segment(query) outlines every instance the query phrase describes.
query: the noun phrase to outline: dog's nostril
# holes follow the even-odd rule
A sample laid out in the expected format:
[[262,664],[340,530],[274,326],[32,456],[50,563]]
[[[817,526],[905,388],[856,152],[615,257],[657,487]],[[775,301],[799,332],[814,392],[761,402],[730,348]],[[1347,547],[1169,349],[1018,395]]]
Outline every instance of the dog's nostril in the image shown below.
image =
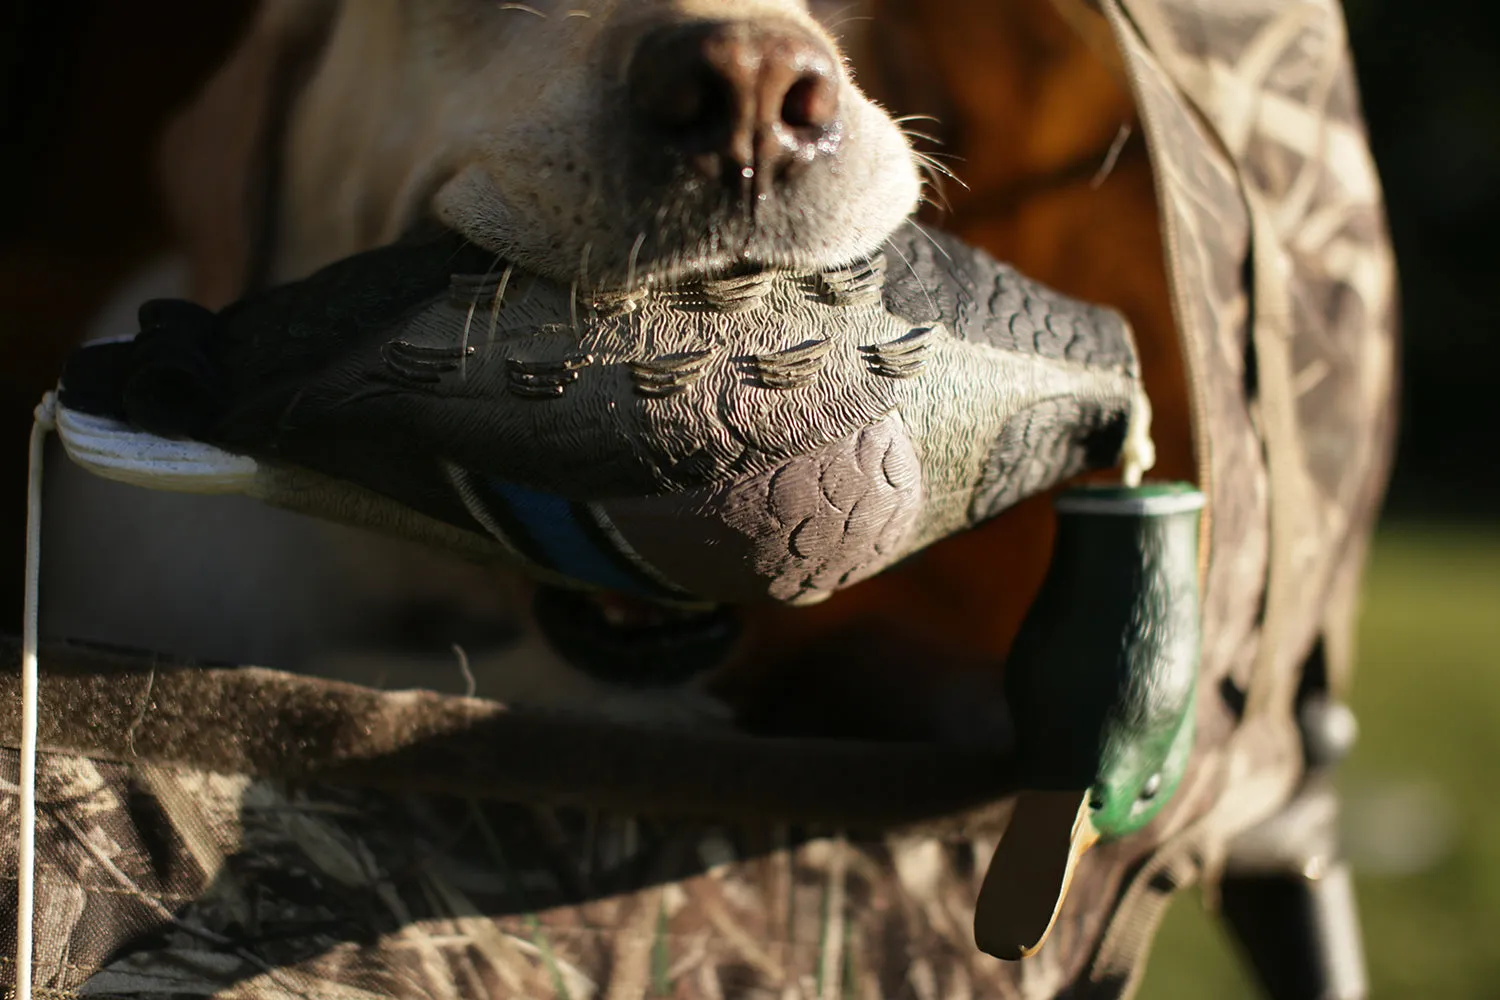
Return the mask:
[[838,93],[836,83],[823,74],[805,74],[795,82],[787,92],[782,103],[781,118],[786,125],[796,129],[814,129],[824,132],[836,123],[838,110]]
[[633,56],[627,80],[631,101],[641,127],[640,140],[647,149],[669,148],[705,174],[734,183],[753,178],[761,189],[796,166],[814,160],[837,125],[840,109],[840,87],[835,57],[826,44],[793,23],[747,21],[699,23],[658,28],[642,39]]

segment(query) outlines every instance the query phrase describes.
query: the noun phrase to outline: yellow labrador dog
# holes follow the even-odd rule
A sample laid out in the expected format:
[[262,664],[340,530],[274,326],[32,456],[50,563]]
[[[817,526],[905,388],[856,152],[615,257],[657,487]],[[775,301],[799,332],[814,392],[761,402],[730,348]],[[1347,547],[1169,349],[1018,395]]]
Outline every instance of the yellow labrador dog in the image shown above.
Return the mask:
[[[875,248],[916,205],[920,188],[914,160],[898,127],[857,89],[835,41],[803,0],[358,0],[266,0],[247,40],[169,136],[163,150],[168,189],[200,274],[198,296],[222,300],[238,292],[254,237],[235,216],[255,197],[271,225],[269,279],[292,279],[336,258],[393,240],[416,220],[429,214],[521,266],[560,280],[625,278],[628,272],[671,277],[741,265],[819,266],[855,260]],[[264,179],[250,176],[279,153],[277,185],[268,204]],[[280,150],[257,149],[272,131],[280,133]]]
[[[772,0],[263,0],[243,40],[164,138],[161,160],[165,194],[181,237],[181,254],[122,291],[96,335],[129,336],[135,305],[149,296],[187,296],[218,308],[254,286],[298,278],[336,259],[397,239],[433,219],[519,266],[565,281],[669,280],[740,267],[826,267],[865,257],[916,208],[920,193],[918,162],[899,126],[859,91],[835,33],[861,24],[857,4]],[[46,631],[187,655],[350,676],[370,683],[478,690],[512,700],[616,707],[625,703],[563,668],[529,631],[514,592],[485,574],[391,542],[236,500],[146,493],[91,479],[54,461],[44,577]]]

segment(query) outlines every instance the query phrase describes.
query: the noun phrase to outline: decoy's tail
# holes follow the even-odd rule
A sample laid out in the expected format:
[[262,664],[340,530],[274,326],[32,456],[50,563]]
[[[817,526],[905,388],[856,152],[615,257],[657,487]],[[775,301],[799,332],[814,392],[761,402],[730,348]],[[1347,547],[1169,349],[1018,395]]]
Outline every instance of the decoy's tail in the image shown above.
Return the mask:
[[75,352],[63,371],[59,400],[68,409],[123,422],[165,438],[201,438],[218,418],[223,398],[219,377],[206,349],[220,322],[217,314],[189,301],[164,299],[145,302],[139,310],[140,333],[131,340],[96,343]]

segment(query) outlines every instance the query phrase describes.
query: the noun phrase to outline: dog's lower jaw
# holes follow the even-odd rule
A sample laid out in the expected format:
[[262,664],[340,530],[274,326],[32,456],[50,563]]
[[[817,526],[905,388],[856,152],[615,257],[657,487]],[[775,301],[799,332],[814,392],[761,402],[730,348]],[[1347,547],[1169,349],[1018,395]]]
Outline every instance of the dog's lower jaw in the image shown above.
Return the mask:
[[811,272],[847,266],[870,258],[916,209],[920,193],[917,177],[885,183],[894,193],[861,213],[853,206],[840,206],[838,219],[823,218],[817,201],[801,207],[797,199],[770,209],[710,204],[698,211],[680,210],[680,218],[658,218],[646,211],[603,204],[609,200],[647,202],[624,195],[569,212],[572,228],[542,219],[540,209],[522,210],[522,198],[510,198],[490,170],[477,162],[462,169],[438,189],[432,200],[432,215],[445,226],[521,269],[560,282],[577,283],[580,288],[637,287],[646,282],[676,283],[758,268]]

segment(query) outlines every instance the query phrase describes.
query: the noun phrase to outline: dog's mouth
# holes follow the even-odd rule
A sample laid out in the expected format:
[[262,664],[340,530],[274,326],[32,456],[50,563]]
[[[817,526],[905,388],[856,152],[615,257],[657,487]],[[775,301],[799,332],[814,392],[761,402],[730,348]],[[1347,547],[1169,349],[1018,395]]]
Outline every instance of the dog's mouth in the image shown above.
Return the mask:
[[741,636],[739,614],[727,606],[679,606],[644,600],[613,592],[582,592],[544,586],[537,589],[532,608],[537,624],[557,652],[577,668],[601,680],[637,688],[664,688],[680,685],[709,672],[725,661]]
[[651,300],[660,300],[693,312],[733,314],[756,308],[775,287],[790,283],[824,305],[860,305],[880,299],[890,265],[887,247],[883,245],[852,260],[805,266],[750,261],[679,268],[644,269],[633,266],[617,275],[603,274],[588,282],[558,282],[500,254],[490,252],[475,238],[425,217],[406,228],[400,242],[416,244],[446,239],[460,240],[474,250],[452,275],[453,293],[495,306],[495,296],[503,291],[524,289],[531,280],[562,286],[570,292],[576,323],[583,315],[596,320],[630,312]]
[[707,193],[691,187],[669,198],[624,188],[609,197],[612,206],[557,219],[535,207],[532,198],[506,191],[484,168],[471,164],[438,172],[408,205],[403,233],[444,229],[456,233],[476,247],[549,281],[611,291],[650,285],[674,285],[722,279],[756,271],[810,271],[843,266],[872,251],[906,219],[908,213],[858,213],[804,194],[787,194],[767,200],[757,194]]
[[[824,267],[791,268],[749,253],[730,254],[736,259],[725,262],[689,254],[685,249],[677,253],[644,252],[644,241],[622,261],[613,263],[595,258],[592,267],[580,267],[579,295],[610,301],[659,289],[669,288],[675,291],[757,284],[780,272],[813,272],[839,269],[845,264],[829,260]],[[445,237],[455,237],[494,255],[493,271],[513,264],[519,273],[537,273],[492,246],[506,241],[495,233],[479,234],[442,223],[420,203],[415,205],[396,242],[410,244],[434,242]]]

